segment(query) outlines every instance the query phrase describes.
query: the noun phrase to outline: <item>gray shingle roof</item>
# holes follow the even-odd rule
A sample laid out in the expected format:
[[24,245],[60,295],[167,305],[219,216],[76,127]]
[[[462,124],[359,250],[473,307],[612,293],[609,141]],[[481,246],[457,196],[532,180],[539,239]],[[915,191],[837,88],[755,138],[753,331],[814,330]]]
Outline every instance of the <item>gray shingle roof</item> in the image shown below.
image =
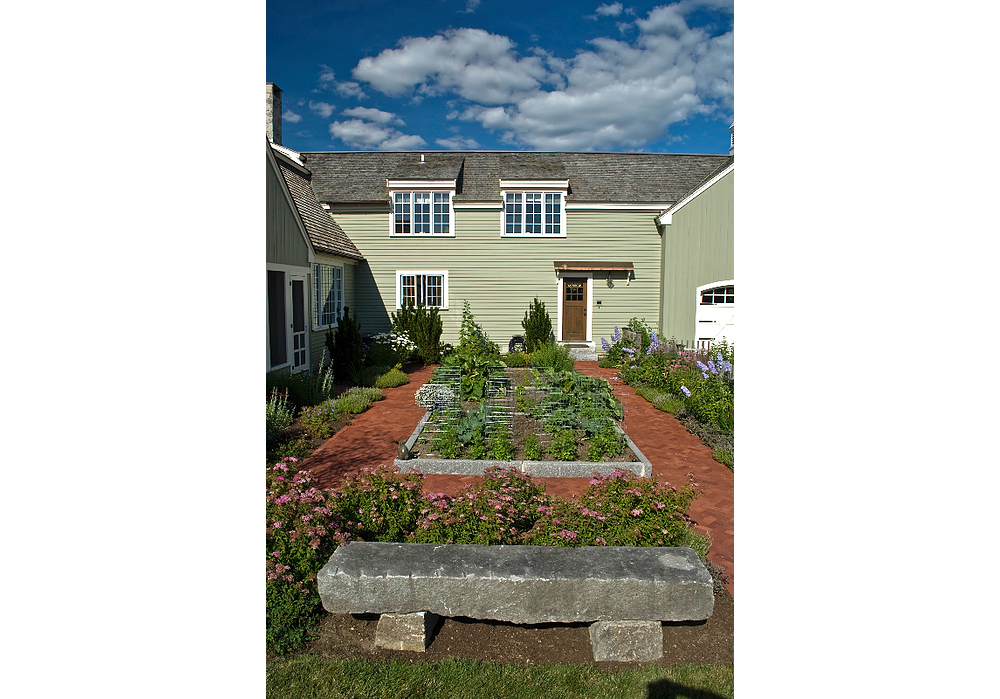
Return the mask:
[[425,163],[420,163],[421,151],[401,152],[310,152],[302,154],[312,175],[312,184],[318,200],[327,203],[388,202],[386,179],[454,179],[458,181],[455,201],[500,201],[499,179],[569,180],[568,202],[675,202],[728,160],[731,156],[648,153],[578,153],[556,152],[472,151],[423,152]]
[[276,158],[281,173],[285,180],[314,248],[318,251],[330,253],[356,259],[364,259],[354,244],[331,216],[318,202],[310,185],[309,174],[291,166],[281,158]]

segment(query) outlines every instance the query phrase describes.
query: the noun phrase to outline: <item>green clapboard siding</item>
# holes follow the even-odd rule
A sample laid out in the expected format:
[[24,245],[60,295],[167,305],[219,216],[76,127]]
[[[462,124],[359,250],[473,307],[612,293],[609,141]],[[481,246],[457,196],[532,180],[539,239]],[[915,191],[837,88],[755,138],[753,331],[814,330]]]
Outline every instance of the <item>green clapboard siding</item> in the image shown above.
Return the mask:
[[633,262],[636,276],[626,287],[625,273],[616,274],[613,288],[607,287],[607,272],[596,272],[593,282],[595,304],[589,311],[593,316],[593,340],[610,335],[614,324],[623,325],[633,316],[643,318],[652,325],[656,323],[660,300],[660,241],[651,212],[595,211],[567,211],[567,238],[500,238],[501,214],[500,210],[457,210],[454,238],[413,237],[389,238],[389,213],[361,214],[334,212],[334,216],[367,260],[359,265],[355,279],[358,316],[365,334],[389,329],[389,314],[395,311],[397,270],[431,271],[448,270],[449,309],[442,311],[444,342],[458,343],[463,301],[468,300],[477,321],[504,351],[511,336],[524,334],[520,323],[534,296],[545,303],[555,330],[558,320],[557,281],[553,261],[607,261]]
[[298,224],[297,215],[292,209],[283,190],[283,184],[279,175],[268,160],[267,167],[266,209],[267,251],[266,261],[271,263],[301,266],[308,266],[308,248]]
[[663,337],[686,341],[695,339],[696,309],[696,290],[698,286],[735,278],[734,269],[734,221],[733,202],[734,173],[730,172],[672,215],[672,224],[663,227],[662,252],[663,281],[660,326]]

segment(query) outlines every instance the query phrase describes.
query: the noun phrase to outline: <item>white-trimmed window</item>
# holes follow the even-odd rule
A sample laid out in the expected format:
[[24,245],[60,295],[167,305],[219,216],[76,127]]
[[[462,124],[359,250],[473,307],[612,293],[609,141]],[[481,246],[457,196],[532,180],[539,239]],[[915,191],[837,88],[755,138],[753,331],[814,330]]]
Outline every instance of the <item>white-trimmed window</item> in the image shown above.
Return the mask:
[[565,237],[565,197],[569,181],[524,181],[500,180],[503,205],[503,215],[502,236],[514,236]]
[[315,298],[313,326],[317,329],[334,325],[343,310],[343,267],[315,263],[314,268],[314,280]]
[[711,305],[734,304],[734,285],[730,285],[706,289],[701,292],[701,305]]
[[454,236],[454,220],[453,197],[455,193],[455,181],[388,181],[392,212],[390,230],[390,236]]
[[396,271],[396,309],[402,308],[406,304],[444,309],[448,309],[448,271]]

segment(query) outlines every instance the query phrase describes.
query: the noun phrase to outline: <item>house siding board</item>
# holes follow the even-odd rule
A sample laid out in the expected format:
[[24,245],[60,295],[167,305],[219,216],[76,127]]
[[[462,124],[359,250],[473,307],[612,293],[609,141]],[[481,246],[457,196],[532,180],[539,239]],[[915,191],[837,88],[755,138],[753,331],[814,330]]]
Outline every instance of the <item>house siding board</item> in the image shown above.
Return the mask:
[[282,183],[269,162],[267,166],[266,202],[267,230],[271,232],[267,237],[267,248],[266,259],[268,263],[302,266],[308,266],[308,246],[303,238],[296,214],[291,208],[283,190]]
[[695,340],[696,301],[695,297],[697,286],[734,278],[734,172],[730,172],[672,215],[672,223],[664,228],[661,259],[664,272],[660,325],[664,339],[672,337],[682,341]]
[[477,321],[504,351],[511,336],[524,334],[520,322],[534,297],[544,302],[557,332],[558,316],[557,278],[552,262],[569,259],[611,259],[635,263],[635,278],[626,286],[624,273],[615,273],[613,290],[606,287],[607,274],[595,273],[593,300],[602,300],[600,311],[593,305],[595,339],[610,334],[613,324],[624,324],[634,315],[655,323],[659,307],[660,243],[650,212],[567,211],[567,238],[500,238],[501,216],[500,210],[457,210],[454,238],[412,237],[389,237],[389,214],[346,214],[333,209],[333,215],[364,256],[363,270],[355,278],[358,317],[365,334],[389,329],[389,314],[395,311],[396,289],[395,270],[449,270],[449,309],[441,313],[443,325],[442,341],[458,344],[463,304],[468,299]]

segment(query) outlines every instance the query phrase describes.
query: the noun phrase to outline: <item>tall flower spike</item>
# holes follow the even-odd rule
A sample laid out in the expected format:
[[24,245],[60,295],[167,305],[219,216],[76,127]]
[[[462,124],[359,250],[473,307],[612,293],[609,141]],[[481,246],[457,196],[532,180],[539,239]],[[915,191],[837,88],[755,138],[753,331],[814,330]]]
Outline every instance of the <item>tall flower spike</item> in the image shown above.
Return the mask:
[[619,329],[617,325],[615,325],[614,328],[614,332],[612,335],[612,342],[618,342],[620,338],[620,333]]
[[681,387],[681,391],[685,394],[686,398],[691,396],[691,392],[690,391],[686,386],[682,385]]
[[602,347],[604,351],[608,351],[610,350],[610,346],[604,338],[602,336],[601,341]]

